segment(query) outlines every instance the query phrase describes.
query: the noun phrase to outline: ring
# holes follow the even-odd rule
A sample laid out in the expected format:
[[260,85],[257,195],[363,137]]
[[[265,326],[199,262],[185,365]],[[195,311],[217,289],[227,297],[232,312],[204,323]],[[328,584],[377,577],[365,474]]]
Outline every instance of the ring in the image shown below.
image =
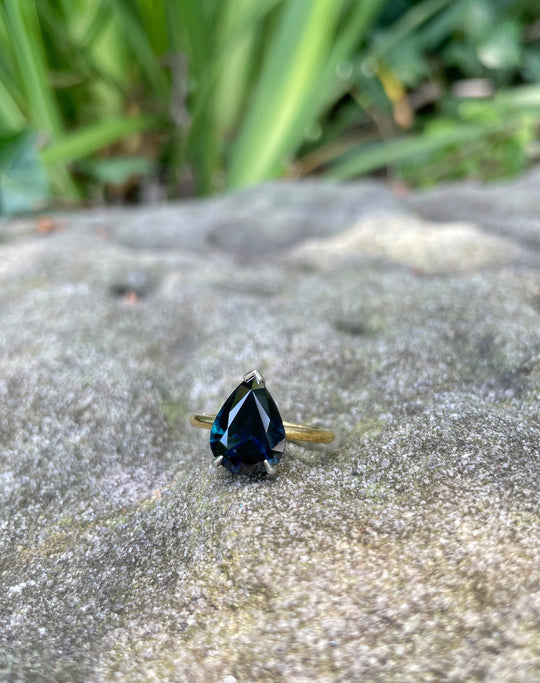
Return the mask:
[[216,466],[221,464],[233,473],[240,473],[262,462],[268,474],[274,474],[273,466],[279,462],[286,449],[286,440],[305,441],[320,443],[330,443],[335,439],[332,431],[316,427],[283,422],[277,407],[266,387],[264,378],[256,369],[243,376],[243,381],[229,396],[216,416],[192,414],[189,420],[192,426],[211,430],[210,444]]

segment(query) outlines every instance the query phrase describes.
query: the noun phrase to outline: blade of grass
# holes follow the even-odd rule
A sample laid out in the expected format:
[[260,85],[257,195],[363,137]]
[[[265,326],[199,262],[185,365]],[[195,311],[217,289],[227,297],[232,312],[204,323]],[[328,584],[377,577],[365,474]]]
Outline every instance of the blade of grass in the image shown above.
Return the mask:
[[390,29],[385,32],[381,40],[373,45],[368,51],[365,57],[364,62],[376,61],[398,44],[420,26],[430,19],[445,7],[456,0],[424,0],[412,6]]
[[157,118],[147,115],[142,115],[132,118],[114,118],[80,129],[61,138],[42,150],[42,160],[48,166],[59,164],[68,164],[86,157],[117,142],[127,136],[147,130],[157,126]]
[[140,19],[151,46],[154,54],[161,56],[167,52],[168,46],[168,35],[165,14],[165,10],[163,3],[152,0],[138,0],[138,6]]
[[[182,2],[175,0],[168,0],[166,7],[167,17],[171,35],[171,43],[176,54],[186,55],[189,73],[188,84],[177,84],[172,93],[186,93],[190,101],[190,109],[198,108],[197,120],[192,116],[191,125],[183,130],[177,130],[175,136],[179,146],[174,152],[174,165],[178,169],[184,165],[188,157],[192,163],[197,189],[202,194],[208,194],[212,189],[212,182],[219,164],[219,147],[217,143],[216,128],[210,105],[206,102],[206,106],[198,106],[198,102],[205,97],[208,87],[209,75],[214,58],[214,48],[211,38],[214,33],[212,14],[208,14],[199,0],[186,0]],[[180,106],[185,106],[181,101]]]
[[[231,12],[236,15],[231,29],[223,43],[216,46],[211,60],[207,60],[196,82],[196,86],[190,94],[190,102],[191,124],[180,148],[178,156],[179,160],[191,159],[196,161],[201,152],[200,137],[204,138],[212,150],[214,157],[214,170],[220,172],[224,156],[223,152],[225,141],[224,132],[227,126],[224,122],[230,107],[236,111],[234,124],[238,123],[239,111],[245,100],[245,93],[248,87],[247,76],[245,84],[240,85],[238,75],[234,70],[233,57],[238,46],[249,36],[256,36],[260,30],[261,25],[275,7],[284,0],[258,0],[251,2],[244,0],[242,5],[231,1]],[[222,110],[216,104],[220,91],[227,100],[229,106]],[[170,18],[177,16],[175,3],[171,0],[170,11]],[[227,85],[221,85],[222,78],[230,84],[233,88],[228,90]],[[247,66],[240,67],[251,71],[253,67],[253,60]],[[168,23],[179,24],[183,22],[179,19]],[[178,39],[177,45],[182,45],[182,40]],[[213,117],[209,123],[209,111]],[[231,128],[234,123],[231,116]]]
[[[318,88],[314,89],[313,99],[307,102],[306,109],[319,115],[351,87],[345,78],[341,83],[335,76],[340,64],[351,58],[353,51],[365,36],[371,25],[385,4],[385,0],[372,0],[354,5],[353,12],[335,45]],[[373,61],[374,56],[380,57],[410,33],[435,15],[447,4],[450,0],[425,0],[406,13],[397,24],[396,23],[379,46],[377,53],[369,49],[367,53]],[[379,84],[360,73],[360,79],[362,83],[361,100],[378,102],[375,110],[384,112],[387,103],[382,92],[378,95]],[[363,63],[369,58],[363,57]],[[360,101],[355,97],[360,106]]]
[[[385,0],[366,0],[362,3],[354,4],[352,13],[347,17],[346,27],[335,42],[325,66],[321,71],[318,83],[312,89],[310,95],[306,97],[302,111],[299,117],[307,123],[316,121],[323,111],[329,107],[344,94],[350,87],[349,80],[336,78],[340,65],[346,65],[356,47],[363,41],[372,23],[384,6]],[[295,149],[301,141],[301,138],[292,136],[287,140],[291,149]]]
[[0,130],[7,131],[12,131],[21,130],[24,126],[25,122],[25,118],[19,107],[2,81],[0,79]]
[[[85,34],[79,38],[53,13],[42,7],[41,15],[42,27],[49,41],[55,45],[55,54],[60,63],[69,62],[69,71],[82,87],[69,93],[70,103],[78,114],[88,106],[90,99],[93,107],[97,106],[95,95],[97,91],[110,93],[110,97],[100,97],[103,114],[107,111],[106,99],[117,103],[129,97],[128,84],[122,71],[118,72],[121,61],[108,53],[110,47],[114,49],[117,45],[111,45],[111,41],[118,42],[114,33],[108,41],[106,35],[102,36],[93,16],[87,20],[91,36]],[[103,13],[110,27],[111,14],[104,10]],[[114,72],[106,66],[114,61]],[[67,94],[64,88],[63,95]]]
[[27,99],[31,104],[30,115],[34,124],[37,128],[50,134],[53,139],[62,132],[62,126],[61,119],[52,90],[49,85],[45,56],[35,5],[31,0],[22,3],[18,0],[5,0],[4,6],[6,22],[9,26],[14,52],[16,56],[19,73]]
[[204,10],[204,3],[199,0],[185,0],[181,2],[172,2],[176,4],[182,37],[182,43],[187,50],[188,56],[191,62],[190,67],[193,74],[196,78],[201,76],[212,58],[212,48],[211,37],[213,34],[212,27]]
[[93,10],[91,17],[86,23],[84,36],[79,36],[82,40],[82,47],[86,48],[93,44],[96,40],[109,25],[110,19],[108,0],[97,0],[97,2],[92,6]]
[[457,125],[454,129],[432,134],[409,136],[366,145],[348,154],[331,169],[327,172],[327,177],[336,180],[346,180],[394,163],[409,159],[419,155],[433,152],[452,144],[463,143],[476,140],[481,136],[493,132],[493,127],[485,125],[465,124]]
[[351,11],[334,45],[331,56],[332,68],[333,73],[335,74],[335,68],[342,61],[349,58],[353,49],[363,41],[367,32],[373,23],[379,13],[383,8],[386,0],[364,0],[364,2],[354,3]]
[[525,110],[538,111],[540,108],[540,85],[530,85],[526,86],[520,86],[498,92],[494,98],[496,103],[514,110]]
[[0,82],[3,86],[4,91],[8,92],[11,100],[20,103],[24,99],[20,85],[20,79],[16,73],[17,69],[13,53],[9,29],[5,24],[3,10],[0,5],[0,46],[3,46],[0,50]]
[[[250,70],[252,67],[255,47],[256,27],[252,24],[250,28],[245,27],[242,33],[231,45],[226,62],[226,68],[221,68],[216,81],[214,99],[214,116],[216,123],[216,134],[219,139],[224,139],[232,128],[239,116],[240,109],[243,103]],[[218,51],[224,54],[232,36],[241,24],[245,24],[245,19],[249,14],[257,0],[227,0],[223,5],[219,23]],[[225,66],[224,59],[220,63]]]
[[259,84],[256,90],[246,119],[232,153],[228,187],[234,188],[258,182],[275,174],[288,152],[286,144],[294,128],[297,135],[302,135],[306,122],[298,114],[304,110],[304,104],[318,80],[318,75],[328,55],[342,3],[335,0],[293,0],[282,7],[276,32],[271,38],[265,58]]
[[[4,0],[4,20],[9,29],[18,70],[26,100],[29,116],[36,130],[47,133],[52,140],[63,134],[62,121],[54,93],[49,83],[45,53],[35,3],[31,0],[22,3],[17,0]],[[51,179],[52,185],[67,198],[74,199],[80,195],[66,169],[59,167],[54,172]]]
[[438,46],[445,38],[453,33],[457,30],[465,12],[470,5],[470,0],[456,0],[451,4],[444,8],[428,23],[416,32],[415,38],[421,48],[425,50],[432,50]]
[[123,27],[122,38],[129,46],[135,62],[141,69],[157,94],[163,99],[167,97],[168,91],[168,84],[163,70],[153,52],[151,44],[143,23],[137,12],[137,8],[131,0],[113,0],[111,5],[119,15]]

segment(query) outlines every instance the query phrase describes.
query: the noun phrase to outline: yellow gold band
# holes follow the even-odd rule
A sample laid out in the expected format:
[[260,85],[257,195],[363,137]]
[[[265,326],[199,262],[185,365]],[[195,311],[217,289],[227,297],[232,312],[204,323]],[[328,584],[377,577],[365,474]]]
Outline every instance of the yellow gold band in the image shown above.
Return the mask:
[[[335,436],[332,431],[320,428],[283,422],[287,439],[295,441],[306,441],[318,443],[329,443],[333,441]],[[192,426],[206,429],[211,429],[215,419],[215,416],[208,415],[192,414],[190,418],[190,423]]]

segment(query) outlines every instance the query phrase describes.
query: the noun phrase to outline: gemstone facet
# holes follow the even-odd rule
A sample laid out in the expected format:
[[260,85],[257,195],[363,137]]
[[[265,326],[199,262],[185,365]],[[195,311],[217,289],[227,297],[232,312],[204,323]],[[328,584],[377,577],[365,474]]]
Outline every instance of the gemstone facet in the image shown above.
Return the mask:
[[218,413],[211,429],[210,446],[216,458],[222,456],[221,464],[234,473],[242,472],[254,465],[267,461],[271,465],[277,464],[286,448],[285,430],[277,406],[266,388],[264,380],[257,370],[245,375],[243,381],[228,398]]

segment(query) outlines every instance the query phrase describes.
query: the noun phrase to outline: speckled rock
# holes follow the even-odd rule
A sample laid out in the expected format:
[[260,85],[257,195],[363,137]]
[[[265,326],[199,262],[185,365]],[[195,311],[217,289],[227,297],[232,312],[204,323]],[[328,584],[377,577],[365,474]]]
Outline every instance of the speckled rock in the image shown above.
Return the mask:
[[[537,171],[515,183],[488,188],[458,185],[399,199],[377,182],[334,187],[320,183],[277,184],[214,200],[132,210],[98,210],[62,215],[40,224],[28,218],[0,225],[0,681],[105,681],[256,682],[445,681],[528,682],[540,680],[540,460],[540,210]],[[215,412],[246,371],[259,368],[285,420],[332,426],[338,438],[329,446],[290,444],[275,476],[235,476],[212,467],[207,432],[189,427],[189,412]]]

